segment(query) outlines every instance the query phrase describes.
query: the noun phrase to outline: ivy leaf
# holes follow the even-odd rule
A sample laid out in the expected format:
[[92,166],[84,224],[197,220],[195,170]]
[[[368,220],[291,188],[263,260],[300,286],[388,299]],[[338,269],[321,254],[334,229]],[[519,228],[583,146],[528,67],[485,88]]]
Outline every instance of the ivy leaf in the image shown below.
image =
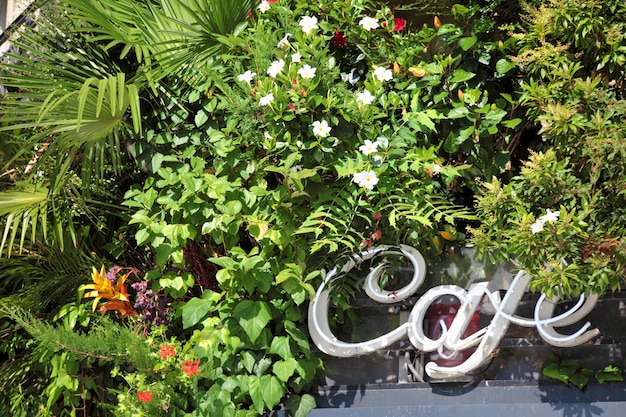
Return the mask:
[[254,343],[258,338],[265,327],[269,322],[271,318],[271,310],[267,303],[260,301],[243,300],[237,305],[233,311],[233,317],[238,320],[239,323],[252,342]]
[[244,367],[248,372],[248,373],[252,373],[254,366],[257,361],[257,357],[252,352],[248,351],[242,351],[240,355],[240,360]]
[[571,359],[565,359],[561,361],[557,355],[551,354],[542,369],[542,373],[547,377],[558,380],[567,384],[577,372],[580,367],[578,361]]
[[301,351],[306,357],[310,357],[310,346],[308,336],[291,321],[285,321],[284,324],[285,329],[290,336],[292,340],[296,342]]
[[264,403],[261,386],[261,382],[259,377],[255,376],[250,376],[248,380],[248,386],[251,399],[252,399],[254,408],[257,410],[258,414],[262,414],[264,409]]
[[282,359],[286,360],[294,357],[291,351],[290,342],[289,338],[285,336],[278,336],[273,338],[269,351],[269,353],[278,354]]
[[273,373],[283,382],[287,382],[290,377],[292,376],[295,371],[297,362],[294,358],[288,358],[287,360],[275,362],[272,369]]
[[286,403],[286,407],[294,417],[306,417],[316,406],[315,398],[309,394],[305,394],[301,396],[297,395],[291,395]]
[[278,404],[285,394],[285,390],[283,385],[277,377],[272,375],[265,375],[260,378],[260,384],[262,388],[261,392],[263,400],[268,409],[272,409]]
[[158,265],[161,266],[165,265],[170,256],[173,252],[171,245],[167,244],[160,244],[154,248],[155,252],[155,260]]
[[599,383],[603,383],[607,381],[623,381],[622,370],[618,367],[610,365],[598,372],[597,371],[596,378]]
[[546,377],[561,381],[566,384],[569,382],[570,378],[569,376],[561,371],[558,364],[553,363],[547,365],[543,367],[542,372]]
[[578,371],[571,376],[570,382],[577,387],[582,390],[588,383],[591,377],[593,377],[593,372],[591,369],[583,368]]
[[253,371],[256,376],[261,377],[269,368],[272,363],[271,359],[267,357],[263,357],[257,361],[254,366]]
[[214,306],[215,302],[221,298],[221,294],[209,290],[205,290],[202,299],[195,297],[190,300],[182,306],[181,311],[182,309],[183,328],[186,329],[193,326],[205,317],[209,310]]

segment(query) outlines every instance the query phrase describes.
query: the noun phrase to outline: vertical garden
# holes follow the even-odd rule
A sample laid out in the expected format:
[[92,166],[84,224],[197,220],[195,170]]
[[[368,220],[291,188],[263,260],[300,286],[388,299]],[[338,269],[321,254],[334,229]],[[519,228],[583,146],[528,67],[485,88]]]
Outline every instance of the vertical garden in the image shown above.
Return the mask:
[[[626,5],[621,1],[552,0],[524,5],[484,0],[436,8],[428,2],[312,1],[288,0],[61,0],[40,3],[31,25],[12,33],[12,48],[0,63],[1,105],[0,248],[0,415],[21,416],[257,416],[283,406],[292,416],[303,417],[315,406],[314,390],[325,363],[310,347],[305,310],[326,272],[358,250],[382,244],[409,244],[436,258],[451,243],[476,246],[479,254],[497,261],[512,261],[533,275],[532,290],[565,296],[620,290],[626,259],[626,170],[625,121]],[[355,287],[348,277],[338,287],[336,302],[342,306]]]

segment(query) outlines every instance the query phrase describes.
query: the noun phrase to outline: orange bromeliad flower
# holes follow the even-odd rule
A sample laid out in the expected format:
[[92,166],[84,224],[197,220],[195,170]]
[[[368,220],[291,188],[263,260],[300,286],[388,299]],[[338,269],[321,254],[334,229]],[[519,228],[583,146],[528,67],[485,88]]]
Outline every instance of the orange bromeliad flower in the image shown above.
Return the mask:
[[127,273],[117,279],[114,287],[109,279],[103,264],[100,272],[94,267],[92,273],[93,284],[87,284],[80,287],[80,289],[91,290],[83,295],[83,298],[88,298],[95,297],[92,310],[95,311],[100,299],[110,300],[99,307],[102,314],[110,310],[117,310],[126,315],[135,315],[136,311],[132,307],[130,303],[128,293],[125,285],[125,281],[130,273]]

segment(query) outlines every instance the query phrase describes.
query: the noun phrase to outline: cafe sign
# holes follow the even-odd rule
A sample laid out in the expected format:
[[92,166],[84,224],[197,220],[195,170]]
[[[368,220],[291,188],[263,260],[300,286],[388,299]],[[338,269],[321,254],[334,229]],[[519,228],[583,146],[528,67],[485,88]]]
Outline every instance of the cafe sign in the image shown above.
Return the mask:
[[[385,304],[397,303],[415,294],[424,281],[426,266],[423,256],[414,248],[404,245],[398,247],[380,246],[353,255],[340,270],[336,267],[329,272],[317,291],[316,297],[310,305],[308,322],[310,334],[316,346],[324,353],[338,357],[349,357],[367,354],[388,347],[394,343],[407,338],[418,351],[425,352],[437,352],[445,357],[449,357],[456,352],[471,352],[462,363],[446,364],[430,362],[425,365],[426,374],[433,379],[455,378],[471,373],[487,362],[503,337],[510,323],[528,327],[536,327],[540,336],[549,344],[559,347],[571,347],[585,343],[599,335],[599,329],[589,329],[591,325],[588,321],[572,334],[565,335],[556,331],[555,327],[569,326],[579,322],[595,307],[598,295],[580,296],[577,303],[565,312],[555,316],[554,311],[559,299],[541,294],[535,307],[533,317],[528,318],[514,315],[530,281],[530,276],[523,271],[518,272],[502,298],[499,291],[492,291],[487,288],[487,282],[475,283],[468,289],[453,285],[443,285],[434,287],[425,292],[414,305],[407,321],[385,334],[370,340],[352,343],[339,340],[330,329],[328,315],[333,279],[344,274],[375,256],[386,255],[401,255],[412,263],[414,271],[411,281],[402,288],[391,291],[381,288],[380,281],[386,266],[384,262],[372,268],[364,282],[364,290],[372,300]],[[424,325],[428,309],[444,296],[457,298],[460,304],[449,326],[440,320],[441,332],[435,337]],[[485,299],[493,305],[495,313],[487,326],[477,330],[470,323]]]

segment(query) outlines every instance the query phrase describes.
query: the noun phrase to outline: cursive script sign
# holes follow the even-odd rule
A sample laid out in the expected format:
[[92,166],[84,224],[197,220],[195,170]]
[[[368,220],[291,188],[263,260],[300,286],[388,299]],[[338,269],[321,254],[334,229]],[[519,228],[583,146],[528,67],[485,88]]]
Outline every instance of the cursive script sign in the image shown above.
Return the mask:
[[[463,363],[447,367],[430,361],[425,367],[426,372],[431,378],[442,379],[462,376],[478,368],[487,361],[503,337],[510,323],[528,327],[536,327],[540,336],[549,344],[560,347],[572,347],[588,342],[600,333],[597,329],[588,330],[590,326],[589,321],[572,335],[563,335],[553,328],[575,324],[584,318],[594,307],[598,299],[597,295],[581,296],[575,305],[562,314],[554,316],[554,310],[560,298],[556,297],[549,299],[543,293],[539,298],[532,318],[520,317],[514,314],[530,281],[530,276],[523,271],[518,272],[502,299],[498,291],[490,291],[485,282],[474,284],[467,290],[456,285],[444,285],[431,288],[420,297],[412,309],[407,321],[385,334],[370,340],[352,343],[339,340],[330,329],[328,315],[332,278],[345,273],[377,255],[402,255],[412,263],[414,271],[412,279],[406,286],[394,291],[381,289],[380,280],[385,268],[385,263],[375,266],[365,278],[364,290],[371,299],[386,304],[399,302],[413,295],[424,281],[426,270],[425,258],[415,249],[404,244],[398,247],[380,246],[353,255],[338,273],[337,267],[330,271],[319,288],[315,299],[309,306],[309,331],[314,342],[321,351],[337,357],[350,357],[369,353],[389,346],[407,337],[417,350],[424,352],[459,352],[473,347],[473,352]],[[429,338],[424,328],[425,315],[431,305],[443,296],[453,296],[459,300],[460,306],[449,328],[442,322],[442,334],[436,339]],[[470,321],[485,298],[493,304],[495,313],[489,325],[465,337]]]

